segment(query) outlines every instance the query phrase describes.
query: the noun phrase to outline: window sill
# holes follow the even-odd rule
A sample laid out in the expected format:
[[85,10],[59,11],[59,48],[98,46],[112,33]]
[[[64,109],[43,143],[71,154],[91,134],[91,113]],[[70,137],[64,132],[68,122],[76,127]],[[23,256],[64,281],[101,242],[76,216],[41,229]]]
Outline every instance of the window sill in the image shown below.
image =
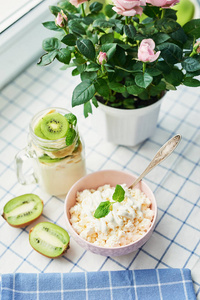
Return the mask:
[[52,35],[52,33],[43,27],[42,23],[53,18],[48,8],[49,4],[54,6],[57,2],[54,0],[43,2],[14,24],[1,34],[0,55],[0,79],[1,77],[0,86],[0,90],[35,60],[39,59],[39,57],[42,53],[42,40],[47,37]]

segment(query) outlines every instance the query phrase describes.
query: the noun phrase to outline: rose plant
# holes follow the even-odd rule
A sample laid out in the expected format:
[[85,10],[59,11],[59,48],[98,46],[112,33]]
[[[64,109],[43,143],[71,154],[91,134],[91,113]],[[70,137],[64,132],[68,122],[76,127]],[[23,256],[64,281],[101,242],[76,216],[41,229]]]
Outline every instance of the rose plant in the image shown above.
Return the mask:
[[39,65],[44,66],[49,64],[56,59],[65,65],[61,69],[73,67],[72,76],[80,75],[81,82],[75,87],[72,97],[72,106],[83,104],[85,117],[92,112],[92,104],[97,107],[99,101],[106,105],[118,108],[130,109],[143,107],[151,104],[159,100],[166,90],[176,90],[176,87],[182,84],[186,86],[196,87],[200,85],[198,78],[200,74],[200,41],[200,19],[192,19],[182,27],[177,21],[176,12],[173,8],[180,0],[113,0],[112,4],[104,5],[98,2],[91,3],[85,0],[60,1],[57,6],[50,6],[50,10],[54,16],[54,20],[42,24],[47,28],[57,32],[57,36],[45,39],[42,45],[46,53],[40,58]]

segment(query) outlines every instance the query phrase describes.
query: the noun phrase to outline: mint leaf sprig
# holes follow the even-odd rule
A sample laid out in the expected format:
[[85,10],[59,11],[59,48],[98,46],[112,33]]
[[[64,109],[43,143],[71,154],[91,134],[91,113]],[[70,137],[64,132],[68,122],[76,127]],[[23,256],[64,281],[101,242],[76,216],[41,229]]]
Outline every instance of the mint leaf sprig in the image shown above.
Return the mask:
[[94,217],[98,219],[104,217],[109,214],[110,210],[111,212],[113,208],[113,204],[117,202],[122,202],[124,200],[125,196],[125,192],[121,185],[116,185],[115,190],[113,194],[112,198],[114,201],[115,202],[105,201],[101,202],[95,211],[94,216]]

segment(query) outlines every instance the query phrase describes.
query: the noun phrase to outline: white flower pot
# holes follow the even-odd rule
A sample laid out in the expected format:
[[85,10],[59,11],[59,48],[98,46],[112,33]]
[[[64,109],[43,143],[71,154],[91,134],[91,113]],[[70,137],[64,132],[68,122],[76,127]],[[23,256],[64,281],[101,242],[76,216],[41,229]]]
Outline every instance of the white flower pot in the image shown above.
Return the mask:
[[163,97],[160,100],[153,104],[149,106],[143,108],[135,109],[121,109],[110,107],[98,102],[99,106],[97,109],[93,109],[93,113],[91,116],[91,120],[93,127],[96,131],[102,137],[107,141],[116,144],[127,146],[134,146],[140,143],[154,134],[156,127],[161,104]]

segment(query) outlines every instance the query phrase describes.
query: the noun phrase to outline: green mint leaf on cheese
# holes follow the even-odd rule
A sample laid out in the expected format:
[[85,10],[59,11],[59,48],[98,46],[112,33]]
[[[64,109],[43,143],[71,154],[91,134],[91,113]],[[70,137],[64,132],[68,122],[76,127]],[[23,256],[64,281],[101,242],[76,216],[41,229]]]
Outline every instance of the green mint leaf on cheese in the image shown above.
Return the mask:
[[77,122],[77,118],[74,114],[70,113],[67,114],[65,114],[65,116],[67,119],[70,125],[71,124],[75,126],[76,126]]
[[66,145],[69,146],[72,144],[76,136],[76,131],[74,129],[70,128],[69,128],[67,132],[66,139]]
[[111,204],[110,201],[104,201],[106,202],[101,202],[95,211],[94,216],[96,218],[101,218],[106,216],[110,212],[110,208]]
[[113,197],[113,200],[117,202],[121,202],[123,201],[125,196],[125,192],[123,188],[122,189],[121,185],[116,185],[116,186],[112,199]]

